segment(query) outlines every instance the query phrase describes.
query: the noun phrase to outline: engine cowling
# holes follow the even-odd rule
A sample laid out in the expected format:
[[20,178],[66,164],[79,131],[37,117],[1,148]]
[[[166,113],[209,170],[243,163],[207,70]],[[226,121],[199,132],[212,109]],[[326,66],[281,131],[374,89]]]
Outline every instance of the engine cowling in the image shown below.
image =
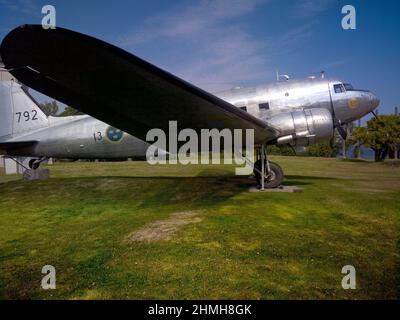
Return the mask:
[[332,138],[334,128],[332,115],[330,111],[324,108],[305,109],[305,110],[283,113],[279,114],[272,117],[267,121],[281,131],[280,136],[276,139],[276,144],[279,145],[289,144],[293,146],[308,146],[312,144],[328,140]]

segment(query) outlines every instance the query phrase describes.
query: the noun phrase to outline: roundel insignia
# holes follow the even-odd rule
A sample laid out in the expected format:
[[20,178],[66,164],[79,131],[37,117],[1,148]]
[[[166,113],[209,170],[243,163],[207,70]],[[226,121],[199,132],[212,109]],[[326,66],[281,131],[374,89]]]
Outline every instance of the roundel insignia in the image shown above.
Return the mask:
[[118,143],[122,141],[125,135],[125,133],[119,129],[112,127],[108,127],[106,131],[106,135],[109,141]]
[[353,98],[354,99],[350,99],[348,103],[348,105],[350,109],[354,109],[358,107],[359,106],[359,102],[358,100]]

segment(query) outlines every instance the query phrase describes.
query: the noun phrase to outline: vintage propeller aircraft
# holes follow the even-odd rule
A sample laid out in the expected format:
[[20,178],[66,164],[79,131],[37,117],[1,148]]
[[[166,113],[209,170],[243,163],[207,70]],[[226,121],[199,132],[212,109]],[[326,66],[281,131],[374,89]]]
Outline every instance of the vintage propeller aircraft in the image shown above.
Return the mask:
[[6,150],[9,155],[21,155],[38,158],[30,164],[36,168],[42,159],[49,157],[76,158],[121,158],[144,154],[149,145],[145,142],[146,134],[151,128],[159,128],[168,133],[169,120],[177,121],[179,129],[190,128],[198,132],[202,129],[253,129],[257,159],[254,165],[254,172],[262,188],[272,188],[281,185],[283,178],[282,169],[276,164],[269,161],[265,151],[266,145],[289,145],[295,148],[302,148],[318,142],[331,139],[335,127],[343,137],[346,131],[341,127],[371,112],[379,105],[379,101],[371,91],[354,89],[350,83],[334,79],[312,77],[300,80],[289,80],[248,88],[237,88],[215,94],[211,94],[119,48],[92,37],[62,28],[44,30],[41,25],[23,25],[10,32],[1,42],[0,53],[5,68],[21,83],[42,93],[90,115],[64,118],[46,118],[21,85],[14,82],[3,82],[0,86],[0,148]]

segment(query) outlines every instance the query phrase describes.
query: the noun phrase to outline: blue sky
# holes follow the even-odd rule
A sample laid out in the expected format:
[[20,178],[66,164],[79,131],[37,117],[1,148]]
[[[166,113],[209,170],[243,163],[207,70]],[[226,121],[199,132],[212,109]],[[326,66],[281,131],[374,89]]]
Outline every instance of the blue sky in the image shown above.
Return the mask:
[[[250,0],[180,1],[148,0],[103,2],[93,0],[77,1],[0,0],[0,40],[13,28],[24,23],[40,23],[42,18],[41,9],[44,4],[53,4],[57,10],[57,25],[94,36],[123,48],[209,91],[215,91],[239,85],[252,85],[274,81],[276,70],[295,78],[301,78],[325,70],[328,76],[340,78],[352,82],[355,87],[373,90],[381,100],[380,113],[392,113],[395,106],[400,106],[399,87],[400,59],[400,23],[397,17],[400,11],[400,3],[395,0],[378,1],[374,0],[343,1],[333,0]],[[347,4],[355,5],[357,15],[357,30],[343,30],[341,26],[341,8]]]

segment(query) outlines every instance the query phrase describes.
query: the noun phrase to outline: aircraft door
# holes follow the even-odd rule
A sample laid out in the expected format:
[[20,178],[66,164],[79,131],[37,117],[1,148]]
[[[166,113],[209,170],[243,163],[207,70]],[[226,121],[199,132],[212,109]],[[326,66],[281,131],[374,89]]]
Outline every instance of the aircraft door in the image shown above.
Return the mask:
[[343,84],[344,83],[336,82],[332,82],[330,83],[329,84],[329,88],[331,103],[332,112],[338,120],[344,119],[345,114],[344,116],[343,112],[347,109],[347,98],[346,90]]

